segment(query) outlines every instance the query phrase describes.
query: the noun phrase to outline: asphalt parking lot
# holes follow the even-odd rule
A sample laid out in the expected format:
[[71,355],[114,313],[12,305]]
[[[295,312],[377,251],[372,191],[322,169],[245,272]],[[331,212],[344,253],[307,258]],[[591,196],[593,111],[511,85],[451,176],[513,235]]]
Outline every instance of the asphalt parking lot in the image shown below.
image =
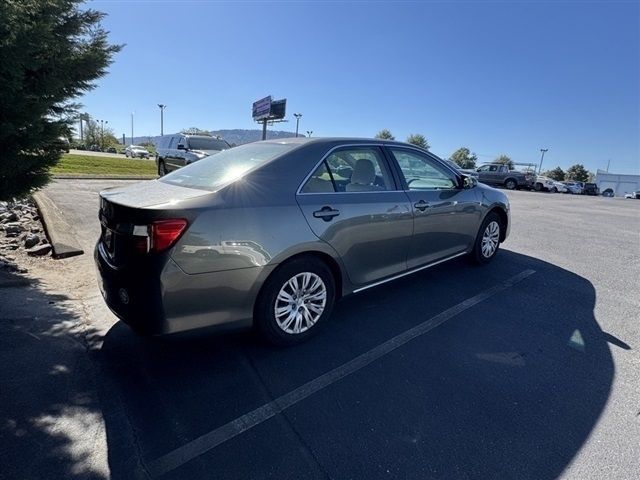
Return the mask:
[[[510,237],[493,263],[481,268],[459,259],[342,300],[326,328],[310,342],[290,349],[274,349],[249,332],[220,336],[187,336],[158,339],[139,338],[110,314],[99,299],[90,255],[62,261],[61,268],[83,280],[77,291],[68,293],[82,308],[55,313],[48,321],[83,323],[83,330],[73,334],[84,343],[62,365],[78,376],[65,379],[89,394],[42,398],[28,383],[15,380],[2,409],[2,478],[158,478],[169,479],[330,478],[467,479],[636,478],[640,467],[640,328],[638,322],[640,306],[640,201],[519,192],[510,192],[513,223]],[[65,213],[85,251],[90,252],[99,231],[96,192],[108,185],[103,181],[56,181],[46,191]],[[82,434],[60,444],[64,432],[45,433],[18,408],[28,404],[30,417],[53,410],[69,412],[81,405],[95,415],[87,417],[100,424],[86,453],[73,442],[83,442]],[[31,363],[11,360],[28,375],[51,372],[62,360],[45,357]],[[35,325],[31,332],[48,342],[47,330]],[[93,461],[106,463],[107,470],[82,467]],[[11,421],[27,430],[19,436]],[[1,346],[14,341],[12,329]],[[45,293],[30,291],[36,302]]]

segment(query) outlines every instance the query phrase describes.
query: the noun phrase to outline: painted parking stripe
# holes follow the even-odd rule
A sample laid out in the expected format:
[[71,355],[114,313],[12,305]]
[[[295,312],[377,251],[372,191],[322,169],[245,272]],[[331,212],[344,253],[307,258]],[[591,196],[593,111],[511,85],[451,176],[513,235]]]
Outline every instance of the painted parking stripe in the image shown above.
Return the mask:
[[487,290],[456,305],[375,347],[344,364],[306,383],[292,391],[218,428],[195,439],[148,464],[147,471],[153,477],[158,477],[173,470],[271,418],[319,391],[347,376],[361,369],[412,340],[430,331],[459,314],[518,283],[534,274],[536,270],[528,269]]

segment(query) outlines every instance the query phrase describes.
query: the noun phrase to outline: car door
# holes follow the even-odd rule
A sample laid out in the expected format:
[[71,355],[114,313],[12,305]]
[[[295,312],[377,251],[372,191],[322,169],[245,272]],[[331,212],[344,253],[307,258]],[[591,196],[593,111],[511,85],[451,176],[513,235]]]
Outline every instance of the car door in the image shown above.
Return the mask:
[[188,143],[188,139],[184,136],[179,136],[178,141],[175,152],[175,158],[176,158],[175,162],[177,168],[181,168],[187,164],[187,151],[189,147]]
[[176,148],[178,143],[179,137],[174,135],[175,136],[171,136],[168,142],[165,154],[165,164],[168,170],[168,171],[172,171],[178,168],[177,163],[177,159],[176,154],[177,150]]
[[360,146],[345,146],[332,150],[310,175],[297,194],[297,201],[310,227],[317,237],[331,245],[341,258],[351,282],[355,285],[365,285],[385,277],[406,271],[406,258],[412,235],[413,223],[411,207],[406,194],[396,184],[380,146]]
[[413,149],[402,147],[387,147],[390,154],[400,174],[402,183],[411,202],[414,219],[414,228],[407,259],[407,267],[411,269],[466,252],[470,249],[475,239],[481,218],[480,204],[476,187],[463,187],[459,174],[434,157]]
[[479,177],[478,180],[483,183],[491,185],[500,184],[502,183],[499,173],[499,165],[482,165],[478,170]]

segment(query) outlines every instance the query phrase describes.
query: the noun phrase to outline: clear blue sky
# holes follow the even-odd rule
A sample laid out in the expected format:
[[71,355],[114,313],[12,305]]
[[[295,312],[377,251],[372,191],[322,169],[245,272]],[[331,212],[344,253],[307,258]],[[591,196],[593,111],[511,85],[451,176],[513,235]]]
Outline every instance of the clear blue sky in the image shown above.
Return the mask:
[[113,1],[99,0],[88,5],[109,14],[104,21],[112,42],[126,44],[97,88],[80,99],[94,118],[107,119],[117,135],[130,135],[130,112],[135,111],[135,135],[158,135],[160,128],[158,103],[165,103],[165,133],[196,126],[203,129],[259,128],[251,119],[251,102],[270,94],[287,100],[287,123],[279,124],[276,129],[295,131],[294,111],[302,113],[300,131],[313,130],[313,136],[371,136],[384,127],[402,141],[411,133],[425,134],[433,152],[446,158],[459,146],[467,146],[485,162],[504,152],[517,161],[539,161],[541,147],[550,148],[544,159],[545,167],[583,163],[588,169],[605,168],[610,158],[612,172],[640,173],[640,2],[571,2],[277,2]]

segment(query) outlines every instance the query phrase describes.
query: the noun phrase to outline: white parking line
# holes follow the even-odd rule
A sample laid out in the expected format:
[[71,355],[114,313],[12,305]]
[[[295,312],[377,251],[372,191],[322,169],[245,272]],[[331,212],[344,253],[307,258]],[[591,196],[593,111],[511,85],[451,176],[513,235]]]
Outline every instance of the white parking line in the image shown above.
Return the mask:
[[210,432],[199,437],[151,462],[147,466],[148,473],[153,477],[158,477],[167,473],[271,418],[315,393],[345,377],[361,369],[412,340],[428,332],[466,310],[507,289],[534,274],[535,270],[528,269],[491,288],[456,305],[362,354],[350,361],[308,382],[288,393]]

